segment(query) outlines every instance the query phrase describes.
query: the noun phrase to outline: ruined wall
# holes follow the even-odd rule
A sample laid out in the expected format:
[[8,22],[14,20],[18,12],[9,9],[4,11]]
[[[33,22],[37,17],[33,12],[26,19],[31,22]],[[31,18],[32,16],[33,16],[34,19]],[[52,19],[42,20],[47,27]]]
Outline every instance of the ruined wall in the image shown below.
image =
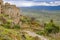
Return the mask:
[[0,6],[0,15],[1,13],[1,4]]
[[16,25],[18,23],[20,19],[19,20],[20,16],[20,9],[15,6],[17,5],[12,5],[8,3],[3,4],[3,2],[4,1],[0,0],[0,14],[5,14],[9,16],[9,18],[11,18]]
[[2,8],[3,2],[4,1],[0,0],[0,15],[2,11],[1,12]]
[[20,16],[20,9],[18,8],[14,5],[9,5],[7,4],[3,6],[3,13],[9,15],[9,18],[13,19],[13,21],[16,25],[18,23],[20,19],[19,20]]

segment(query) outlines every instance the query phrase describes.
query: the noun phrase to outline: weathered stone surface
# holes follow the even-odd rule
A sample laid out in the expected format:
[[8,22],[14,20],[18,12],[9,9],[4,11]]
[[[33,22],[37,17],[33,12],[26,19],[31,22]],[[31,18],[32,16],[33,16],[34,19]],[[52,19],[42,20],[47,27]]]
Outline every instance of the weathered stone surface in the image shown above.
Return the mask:
[[20,19],[19,20],[20,16],[20,9],[15,6],[17,5],[12,5],[8,3],[3,4],[3,2],[4,1],[0,0],[0,14],[5,14],[9,16],[9,19],[10,17],[13,21],[15,25],[16,24],[18,23]]

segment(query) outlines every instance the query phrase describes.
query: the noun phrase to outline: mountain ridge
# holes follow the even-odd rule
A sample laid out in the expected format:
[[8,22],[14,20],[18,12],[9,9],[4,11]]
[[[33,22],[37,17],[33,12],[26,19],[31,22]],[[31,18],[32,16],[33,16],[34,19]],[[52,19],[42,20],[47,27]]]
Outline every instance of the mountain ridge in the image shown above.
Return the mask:
[[27,9],[32,10],[37,10],[35,11],[44,10],[55,11],[60,10],[60,6],[33,6],[31,7],[21,7],[19,8],[24,9],[29,10]]

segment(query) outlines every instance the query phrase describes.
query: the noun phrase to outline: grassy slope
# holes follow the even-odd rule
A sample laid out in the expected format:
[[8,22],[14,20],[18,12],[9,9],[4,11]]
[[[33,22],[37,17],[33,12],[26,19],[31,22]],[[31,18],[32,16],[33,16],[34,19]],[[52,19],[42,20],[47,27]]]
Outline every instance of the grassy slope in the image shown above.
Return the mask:
[[[24,35],[25,33],[23,34],[22,36],[20,32],[20,26],[17,25],[13,25],[14,28],[11,28],[12,20],[11,18],[9,18],[9,16],[5,14],[0,14],[0,40],[24,40],[25,39],[25,40],[34,40],[35,38],[32,37],[28,35]],[[30,18],[25,16],[23,18],[21,16],[22,20],[20,22],[23,21],[23,24],[27,24],[26,26],[28,25],[29,22],[31,23]],[[24,37],[25,36],[25,38]],[[30,25],[30,24],[29,24]],[[32,25],[32,24],[31,25]],[[19,29],[19,30],[18,29]],[[23,35],[24,35],[24,36]]]
[[7,29],[3,27],[0,26],[0,40],[21,40],[21,36],[20,36],[19,32],[12,29]]
[[[24,37],[20,37],[22,36],[20,32],[20,30],[16,30],[17,27],[16,25],[16,28],[12,29],[9,27],[10,26],[12,25],[8,24],[12,22],[12,19],[8,19],[10,18],[6,15],[4,14],[2,15],[0,15],[0,22],[3,22],[4,27],[3,25],[2,27],[0,23],[0,40],[22,40],[23,38],[27,40],[34,40],[36,39],[28,35],[24,35]],[[40,25],[40,23],[34,19],[33,20],[29,17],[28,16],[26,17],[27,16],[22,16],[21,19],[20,23],[22,21],[23,26],[22,27],[26,25],[27,26],[28,24],[29,28],[29,29],[33,28],[31,29],[35,31],[36,29],[38,30],[36,31],[41,30]],[[2,18],[3,16],[3,20]],[[13,26],[15,27],[15,25]],[[9,28],[8,30],[8,26]],[[38,27],[39,29],[37,29]],[[4,23],[5,22],[5,25]],[[5,19],[5,20],[4,20],[4,19]],[[6,22],[5,21],[6,20]]]

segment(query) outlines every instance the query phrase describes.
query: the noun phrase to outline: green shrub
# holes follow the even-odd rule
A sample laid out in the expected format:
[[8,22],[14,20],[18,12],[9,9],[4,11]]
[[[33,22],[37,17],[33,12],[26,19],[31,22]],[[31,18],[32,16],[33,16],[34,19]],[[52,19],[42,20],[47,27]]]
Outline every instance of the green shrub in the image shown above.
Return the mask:
[[27,34],[25,35],[26,39],[27,40],[34,40],[34,37],[30,36]]
[[14,25],[14,29],[20,29],[20,25],[16,25],[18,24]]
[[43,31],[37,31],[39,32],[35,32],[40,35],[45,35],[45,32]]
[[51,33],[55,33],[59,32],[59,26],[56,26],[51,20],[50,23],[46,24],[44,29],[45,33],[50,34]]
[[11,24],[7,22],[8,23],[2,24],[0,25],[6,28],[10,28]]

